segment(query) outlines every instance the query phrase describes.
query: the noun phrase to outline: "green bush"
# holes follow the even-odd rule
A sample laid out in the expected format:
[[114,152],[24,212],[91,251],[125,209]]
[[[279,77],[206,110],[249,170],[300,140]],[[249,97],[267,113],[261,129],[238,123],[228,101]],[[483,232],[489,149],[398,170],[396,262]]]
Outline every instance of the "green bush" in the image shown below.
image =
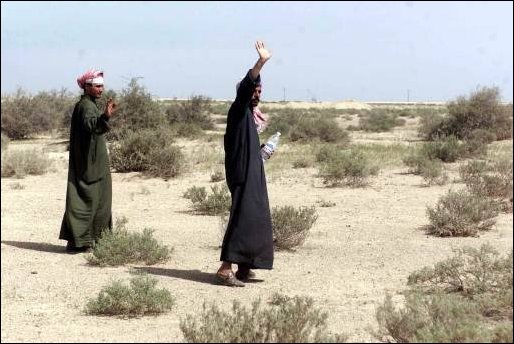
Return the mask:
[[328,144],[326,144],[321,146],[318,150],[316,154],[316,162],[323,163],[328,163],[333,160],[337,159],[340,156],[341,152],[340,153],[340,148],[334,145]]
[[447,134],[443,129],[443,125],[445,118],[441,115],[432,113],[428,113],[421,116],[420,120],[420,124],[418,128],[418,135],[425,140],[430,141],[435,141],[445,137]]
[[427,207],[427,213],[430,223],[426,228],[427,232],[430,234],[443,237],[450,236],[477,236],[480,231],[490,230],[495,223],[494,217],[498,215],[498,207],[482,197],[471,194],[463,189],[459,191],[450,191],[440,199],[434,208]]
[[192,207],[197,213],[208,215],[219,215],[227,213],[230,211],[231,203],[231,197],[226,185],[220,186],[216,185],[211,187],[212,194],[207,194],[205,187],[198,187],[194,186],[190,188],[184,193],[183,197],[191,200]]
[[448,136],[453,135],[460,139],[469,139],[475,130],[479,129],[488,131],[494,134],[496,140],[512,139],[512,105],[502,105],[500,101],[500,90],[496,87],[483,87],[474,92],[467,98],[462,96],[449,103],[448,108],[449,115],[440,124],[436,130],[440,132],[440,136]]
[[132,263],[139,263],[143,262],[147,265],[151,265],[164,262],[168,260],[173,249],[167,247],[160,244],[153,236],[154,230],[145,228],[142,233],[130,232],[125,228],[126,219],[117,221],[114,231],[103,231],[100,238],[94,247],[91,255],[87,256],[88,263],[92,265],[109,266],[117,266]]
[[315,139],[317,139],[322,142],[337,143],[349,143],[349,134],[338,125],[334,118],[312,117],[301,117],[298,121],[290,130],[289,136],[291,141],[310,142]]
[[1,161],[1,177],[11,177],[22,178],[28,175],[41,175],[46,173],[51,166],[52,162],[47,153],[35,149],[30,150],[20,150],[8,151],[3,154]]
[[126,87],[122,90],[120,95],[117,109],[113,118],[113,126],[116,132],[123,132],[129,130],[134,131],[138,131],[142,129],[156,129],[166,124],[166,117],[164,111],[159,102],[153,100],[151,94],[145,90],[146,88],[138,84],[138,78],[132,78]]
[[180,321],[180,328],[186,341],[190,343],[309,343],[346,342],[346,336],[338,334],[334,335],[328,332],[327,325],[328,315],[314,307],[313,299],[304,297],[295,297],[293,298],[283,298],[266,308],[262,308],[260,300],[253,302],[251,309],[247,309],[238,302],[234,301],[231,313],[220,310],[216,304],[208,306],[204,303],[202,313],[196,317],[189,315]]
[[444,162],[453,162],[461,158],[465,155],[465,150],[462,143],[454,136],[449,136],[441,140],[433,142],[424,143],[421,149],[421,154],[431,159],[438,159]]
[[397,115],[392,113],[388,113],[381,111],[377,111],[375,110],[366,116],[359,118],[359,126],[361,130],[373,132],[383,132],[390,131],[393,127],[405,125],[405,119],[399,119]]
[[396,342],[403,343],[419,342],[426,343],[439,343],[486,342],[490,341],[486,326],[480,324],[480,317],[477,306],[468,302],[458,295],[435,294],[426,296],[420,293],[407,293],[404,308],[396,309],[389,294],[386,298],[385,303],[378,307],[376,315],[382,333],[391,336]]
[[120,137],[118,142],[112,144],[110,153],[111,161],[111,165],[117,172],[142,172],[150,176],[161,177],[166,179],[176,177],[182,172],[184,165],[184,157],[179,147],[173,145],[173,139],[170,132],[166,129],[156,130],[144,129],[137,131],[126,130]]
[[3,98],[1,109],[1,129],[6,135],[12,139],[20,139],[27,138],[35,134],[38,134],[61,128],[64,118],[71,116],[76,99],[64,89],[59,91],[53,90],[49,92],[40,92],[33,96],[20,89],[13,95]]
[[171,309],[175,302],[169,291],[165,289],[157,289],[156,286],[158,282],[157,279],[146,276],[138,276],[130,279],[130,287],[125,285],[122,281],[114,281],[109,286],[102,288],[96,299],[90,299],[86,305],[85,310],[86,314],[91,315],[119,316],[124,317],[137,317],[147,315],[156,315],[167,311]]
[[315,207],[300,207],[298,210],[291,206],[285,206],[281,207],[274,207],[272,211],[272,223],[274,243],[278,249],[287,249],[289,250],[301,246],[305,241],[310,229],[316,221],[318,217],[316,213]]
[[191,139],[199,138],[204,135],[204,133],[199,125],[195,123],[175,123],[171,125],[171,130],[179,137],[183,137]]
[[214,128],[214,124],[209,114],[212,112],[211,106],[212,98],[200,95],[198,96],[191,96],[187,101],[175,102],[169,105],[166,111],[167,120],[171,124],[180,124],[185,123],[190,124],[194,124],[205,130],[212,129]]
[[335,186],[343,184],[355,187],[361,187],[367,185],[369,176],[377,175],[379,171],[379,167],[371,163],[362,152],[356,151],[351,151],[347,152],[342,152],[338,153],[325,163],[323,163],[320,169],[320,175],[323,179],[324,183],[330,186]]

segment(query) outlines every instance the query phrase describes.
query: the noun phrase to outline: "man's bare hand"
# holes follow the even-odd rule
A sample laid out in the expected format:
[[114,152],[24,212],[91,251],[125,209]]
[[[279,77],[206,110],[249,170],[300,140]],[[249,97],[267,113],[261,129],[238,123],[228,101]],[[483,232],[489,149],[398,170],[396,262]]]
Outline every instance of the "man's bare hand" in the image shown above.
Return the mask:
[[261,41],[257,41],[255,44],[256,49],[259,55],[259,58],[262,63],[264,63],[271,58],[272,55],[270,51],[266,49],[263,42]]
[[108,117],[111,117],[113,113],[116,109],[116,104],[112,98],[109,98],[107,102],[105,112]]

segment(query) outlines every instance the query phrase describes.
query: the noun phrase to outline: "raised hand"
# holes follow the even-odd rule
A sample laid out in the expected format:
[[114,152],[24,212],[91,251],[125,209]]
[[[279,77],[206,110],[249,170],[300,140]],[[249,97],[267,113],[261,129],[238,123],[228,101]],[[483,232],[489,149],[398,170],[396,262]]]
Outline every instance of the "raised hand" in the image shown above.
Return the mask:
[[259,58],[261,61],[263,63],[270,59],[272,55],[270,51],[266,49],[263,42],[261,41],[257,41],[255,44],[256,49],[259,55]]
[[115,104],[112,98],[109,98],[107,102],[105,112],[108,117],[111,117],[116,108],[116,102]]

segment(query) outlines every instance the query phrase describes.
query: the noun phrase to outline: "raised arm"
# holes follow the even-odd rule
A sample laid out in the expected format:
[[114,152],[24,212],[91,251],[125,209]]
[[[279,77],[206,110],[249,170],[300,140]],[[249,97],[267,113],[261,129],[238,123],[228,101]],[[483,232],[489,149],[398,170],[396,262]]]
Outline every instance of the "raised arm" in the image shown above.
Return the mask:
[[272,55],[270,51],[266,49],[263,42],[258,40],[255,44],[256,49],[259,55],[259,58],[250,72],[250,77],[251,75],[252,80],[256,80],[258,77],[262,68],[266,62],[270,59]]

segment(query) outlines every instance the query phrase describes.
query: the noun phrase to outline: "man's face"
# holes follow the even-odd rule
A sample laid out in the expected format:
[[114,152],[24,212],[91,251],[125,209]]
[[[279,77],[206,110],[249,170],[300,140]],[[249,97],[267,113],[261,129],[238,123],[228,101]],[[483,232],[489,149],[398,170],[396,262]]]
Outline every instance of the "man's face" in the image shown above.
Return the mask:
[[104,89],[104,85],[98,85],[86,84],[85,89],[85,93],[95,98],[100,98],[102,94]]
[[256,87],[252,96],[251,103],[252,107],[256,107],[260,101],[261,90],[261,86],[256,86]]

